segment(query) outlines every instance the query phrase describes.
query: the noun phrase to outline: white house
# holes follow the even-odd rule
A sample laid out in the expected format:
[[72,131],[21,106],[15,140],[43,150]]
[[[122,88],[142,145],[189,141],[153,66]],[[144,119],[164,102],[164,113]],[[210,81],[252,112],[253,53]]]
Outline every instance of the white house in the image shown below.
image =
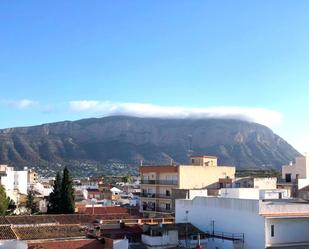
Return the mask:
[[14,167],[9,167],[6,165],[0,165],[0,173],[1,171],[0,178],[0,182],[4,187],[7,195],[16,202],[18,202],[16,194],[22,194],[26,195],[27,194],[28,184],[28,171],[27,169],[18,171],[14,171]]
[[255,200],[262,199],[285,199],[290,198],[290,192],[286,189],[268,189],[248,188],[223,188],[219,190],[219,196],[221,197],[230,198],[251,199],[257,199]]
[[[210,231],[214,231],[218,233],[235,234],[244,234],[244,249],[255,249],[274,248],[278,249],[289,248],[309,248],[309,204],[286,199],[268,200],[210,197],[195,197],[194,199],[176,200],[176,223],[189,222],[204,232]],[[227,243],[223,243],[215,247],[218,249],[226,249],[230,248]]]

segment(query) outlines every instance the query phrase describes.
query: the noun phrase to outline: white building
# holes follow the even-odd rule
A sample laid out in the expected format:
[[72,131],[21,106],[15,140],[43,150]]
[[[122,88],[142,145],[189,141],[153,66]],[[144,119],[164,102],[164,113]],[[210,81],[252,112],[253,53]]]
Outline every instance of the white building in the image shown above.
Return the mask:
[[42,196],[49,196],[50,194],[53,190],[52,186],[50,185],[43,184],[39,182],[32,184],[32,186],[33,190],[37,192]]
[[276,189],[277,187],[277,178],[275,177],[256,177],[249,176],[245,177],[237,177],[233,182],[232,186],[238,188],[249,188],[268,189]]
[[263,200],[268,199],[285,199],[290,198],[289,191],[286,189],[267,189],[247,188],[223,188],[219,190],[219,195],[220,197],[229,198],[250,199],[254,199],[259,200],[259,199]]
[[[309,204],[300,202],[296,203],[295,200],[260,200],[231,198],[209,197],[197,197],[192,200],[176,200],[176,223],[184,223],[189,222],[203,231],[214,231],[219,233],[234,234],[244,234],[244,249],[255,249],[274,248],[278,249],[289,248],[309,248]],[[224,249],[235,248],[223,242],[221,245],[216,246],[217,249]]]
[[28,183],[28,170],[26,169],[18,171],[14,171],[14,167],[9,167],[6,165],[0,165],[0,173],[1,171],[0,178],[0,182],[4,187],[7,195],[16,202],[18,202],[16,194],[22,194],[27,195]]

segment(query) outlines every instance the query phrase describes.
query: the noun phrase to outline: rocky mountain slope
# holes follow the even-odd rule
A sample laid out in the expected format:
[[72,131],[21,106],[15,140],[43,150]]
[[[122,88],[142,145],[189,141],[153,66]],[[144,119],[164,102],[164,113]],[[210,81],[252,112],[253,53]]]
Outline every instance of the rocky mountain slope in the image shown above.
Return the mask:
[[235,120],[213,119],[176,119],[142,118],[119,116],[85,119],[77,121],[68,121],[46,124],[30,127],[0,129],[0,163],[7,163],[17,167],[27,166],[39,168],[44,175],[52,174],[66,164],[78,175],[134,173],[142,159],[144,164],[167,164],[172,160],[177,163],[186,163],[190,154],[205,155],[214,155],[219,157],[219,163],[223,165],[234,165],[241,169],[254,168],[274,168],[279,169],[282,165],[294,159],[299,153],[283,139],[274,133],[268,128],[259,124]]

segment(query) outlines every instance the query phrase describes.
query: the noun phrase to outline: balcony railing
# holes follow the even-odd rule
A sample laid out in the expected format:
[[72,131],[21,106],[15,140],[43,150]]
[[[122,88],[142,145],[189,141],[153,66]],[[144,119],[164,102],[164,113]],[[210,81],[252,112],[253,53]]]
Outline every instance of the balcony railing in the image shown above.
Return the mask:
[[142,193],[141,196],[141,197],[150,198],[159,198],[166,199],[170,199],[172,198],[171,195],[159,194],[146,193]]
[[177,185],[178,183],[178,181],[176,180],[143,180],[145,179],[141,180],[141,184],[146,184],[161,185]]
[[146,211],[158,212],[167,213],[172,213],[173,211],[172,209],[160,208],[156,207],[158,208],[143,207],[143,209],[141,210]]

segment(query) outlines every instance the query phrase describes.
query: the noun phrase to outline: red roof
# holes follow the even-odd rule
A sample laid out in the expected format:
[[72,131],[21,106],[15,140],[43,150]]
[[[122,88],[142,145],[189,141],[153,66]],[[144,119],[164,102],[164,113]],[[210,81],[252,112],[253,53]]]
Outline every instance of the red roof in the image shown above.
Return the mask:
[[93,214],[98,215],[104,214],[102,215],[123,214],[128,214],[128,209],[126,208],[115,206],[110,206],[106,207],[86,207],[83,211],[83,213],[88,214]]

